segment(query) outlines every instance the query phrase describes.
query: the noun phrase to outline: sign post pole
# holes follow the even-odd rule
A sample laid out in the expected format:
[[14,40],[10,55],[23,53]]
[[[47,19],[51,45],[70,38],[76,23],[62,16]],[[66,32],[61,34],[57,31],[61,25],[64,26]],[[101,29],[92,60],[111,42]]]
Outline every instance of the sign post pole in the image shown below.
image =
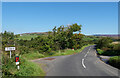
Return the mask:
[[18,64],[17,69],[19,70],[20,69]]
[[11,50],[10,52],[10,59],[11,57]]

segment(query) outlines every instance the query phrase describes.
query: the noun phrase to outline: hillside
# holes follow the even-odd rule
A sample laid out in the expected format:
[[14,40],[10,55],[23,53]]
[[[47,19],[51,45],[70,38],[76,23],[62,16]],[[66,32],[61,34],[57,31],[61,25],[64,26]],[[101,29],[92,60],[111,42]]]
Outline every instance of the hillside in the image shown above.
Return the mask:
[[47,32],[32,32],[30,33],[23,33],[20,35],[29,35],[27,34],[32,35],[34,34],[39,35],[47,35],[49,33]]
[[107,37],[111,37],[115,39],[120,39],[120,34],[96,34],[93,36],[102,36]]

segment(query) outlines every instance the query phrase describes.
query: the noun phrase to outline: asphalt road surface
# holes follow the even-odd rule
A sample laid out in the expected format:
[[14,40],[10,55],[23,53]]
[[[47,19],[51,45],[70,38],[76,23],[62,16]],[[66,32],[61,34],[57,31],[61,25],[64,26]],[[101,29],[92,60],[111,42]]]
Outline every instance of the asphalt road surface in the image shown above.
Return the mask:
[[54,58],[51,60],[46,60],[49,58],[40,59],[36,60],[32,60],[35,62],[42,63],[46,64],[47,68],[45,68],[46,74],[46,76],[105,76],[105,78],[107,78],[107,76],[111,76],[111,78],[116,78],[113,76],[118,76],[119,70],[107,64],[106,64],[99,59],[96,54],[96,50],[94,48],[96,47],[93,45],[88,47],[87,47],[81,52],[77,54],[69,55],[65,56],[61,56],[49,57],[50,58]]

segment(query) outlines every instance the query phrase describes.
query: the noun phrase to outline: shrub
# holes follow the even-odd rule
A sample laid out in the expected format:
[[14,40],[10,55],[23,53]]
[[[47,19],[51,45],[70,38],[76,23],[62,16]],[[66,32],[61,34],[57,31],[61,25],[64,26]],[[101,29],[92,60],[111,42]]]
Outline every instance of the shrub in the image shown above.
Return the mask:
[[49,45],[42,45],[44,46],[39,46],[39,52],[41,53],[45,53],[43,52],[48,53],[52,50],[51,49]]
[[100,49],[97,49],[98,54],[100,54],[100,55],[104,53],[104,51]]
[[108,37],[104,37],[100,39],[97,44],[97,48],[101,48],[100,49],[104,47],[108,47],[109,45],[112,41],[112,39]]
[[120,56],[113,56],[115,57],[111,57],[108,62],[109,64],[115,67],[120,69],[120,65],[119,67],[120,63]]
[[15,59],[14,58],[16,57],[12,57],[11,59],[4,55],[2,60],[3,64],[2,66],[2,70],[3,74],[2,72],[3,77],[6,76],[14,76],[14,74],[16,71]]
[[53,51],[48,54],[50,55],[54,55],[55,53],[55,51]]

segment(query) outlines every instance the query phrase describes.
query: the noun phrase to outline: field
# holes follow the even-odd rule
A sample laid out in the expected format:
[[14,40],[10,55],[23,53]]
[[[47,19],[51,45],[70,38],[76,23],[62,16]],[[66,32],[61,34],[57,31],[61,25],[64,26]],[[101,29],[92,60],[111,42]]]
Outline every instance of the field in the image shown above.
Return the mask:
[[20,39],[27,40],[31,40],[31,38],[35,38],[39,35],[35,34],[31,35],[30,34],[26,34],[21,36],[20,36],[17,38],[15,39],[19,39],[20,41]]
[[120,41],[114,41],[116,42],[112,42],[112,44],[120,44]]

